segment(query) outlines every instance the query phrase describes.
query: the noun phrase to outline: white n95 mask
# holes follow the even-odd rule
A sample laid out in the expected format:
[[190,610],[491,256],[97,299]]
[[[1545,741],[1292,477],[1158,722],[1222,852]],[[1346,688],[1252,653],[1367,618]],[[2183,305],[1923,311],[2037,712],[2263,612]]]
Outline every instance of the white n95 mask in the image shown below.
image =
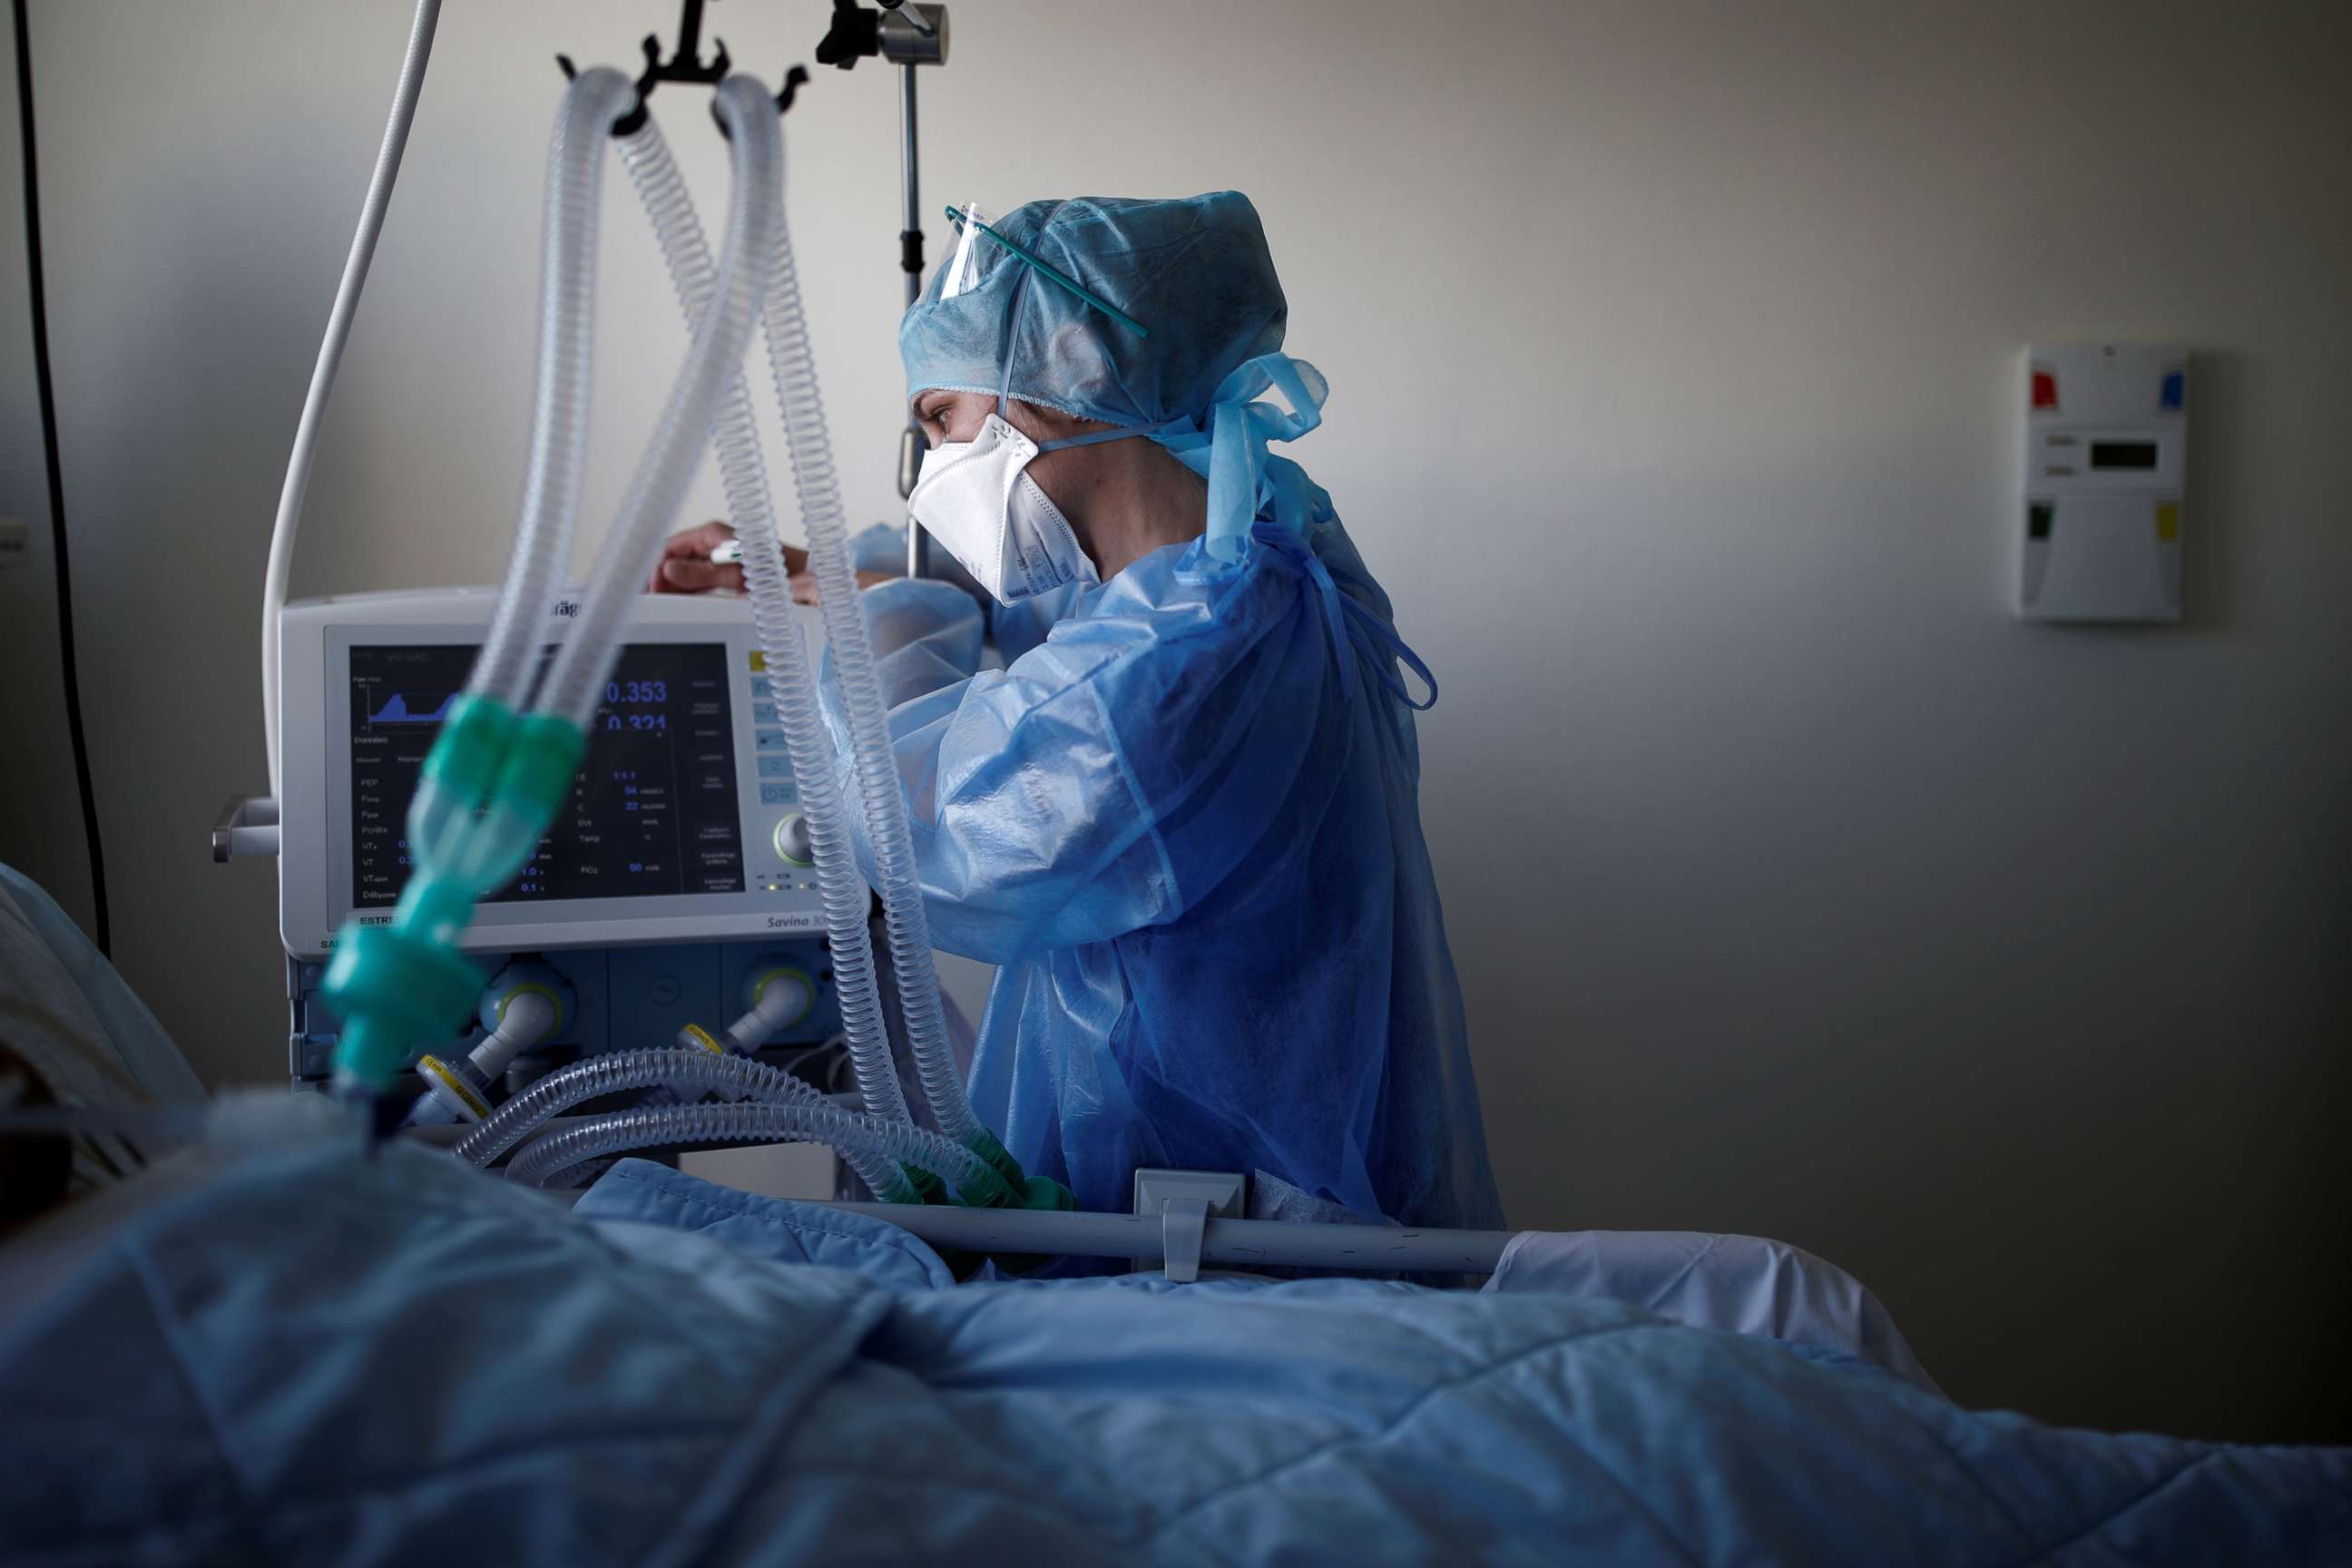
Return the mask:
[[1066,518],[1024,469],[1040,452],[1039,446],[993,412],[974,441],[943,444],[926,454],[919,480],[908,500],[909,511],[998,603],[1009,605],[1074,581],[1094,584],[1099,577]]

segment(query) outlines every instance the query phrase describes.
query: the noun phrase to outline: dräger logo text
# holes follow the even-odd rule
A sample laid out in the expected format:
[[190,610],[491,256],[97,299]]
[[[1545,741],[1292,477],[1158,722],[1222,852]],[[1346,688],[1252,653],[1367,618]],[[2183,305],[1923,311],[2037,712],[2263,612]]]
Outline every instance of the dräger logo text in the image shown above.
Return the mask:
[[568,600],[556,600],[551,607],[551,614],[555,616],[564,618],[576,618],[582,607],[580,602]]

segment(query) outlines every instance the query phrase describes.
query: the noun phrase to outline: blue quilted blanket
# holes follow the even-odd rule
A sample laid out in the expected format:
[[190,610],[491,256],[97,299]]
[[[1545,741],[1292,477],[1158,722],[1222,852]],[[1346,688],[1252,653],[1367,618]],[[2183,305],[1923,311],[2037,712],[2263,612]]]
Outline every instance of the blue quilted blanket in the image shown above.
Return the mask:
[[1094,1280],[955,1288],[930,1252],[886,1225],[730,1193],[636,1161],[620,1165],[572,1212],[413,1149],[367,1158],[315,1149],[241,1159],[63,1244],[13,1242],[0,1290],[0,1563],[824,1563],[963,1557],[973,1561],[2141,1563],[2352,1563],[2352,1450],[2263,1450],[2050,1429],[2014,1415],[1970,1414],[1900,1378],[1832,1352],[1673,1325],[1626,1304],[1566,1296],[1435,1292],[1397,1283]]

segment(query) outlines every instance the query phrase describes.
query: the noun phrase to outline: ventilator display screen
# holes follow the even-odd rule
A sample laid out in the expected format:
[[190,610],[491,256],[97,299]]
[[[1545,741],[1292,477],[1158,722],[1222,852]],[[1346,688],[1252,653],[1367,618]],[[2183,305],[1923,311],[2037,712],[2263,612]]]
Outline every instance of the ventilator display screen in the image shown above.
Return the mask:
[[2152,470],[2158,466],[2158,447],[2154,441],[2114,441],[2094,440],[2090,445],[2090,467],[2095,470]]
[[[625,645],[606,686],[569,800],[521,872],[485,902],[523,902],[743,891],[745,887],[726,647],[722,643]],[[478,650],[469,645],[352,646],[349,668],[352,906],[368,910],[395,903],[407,879],[410,858],[404,817],[425,757],[454,695],[463,688]]]

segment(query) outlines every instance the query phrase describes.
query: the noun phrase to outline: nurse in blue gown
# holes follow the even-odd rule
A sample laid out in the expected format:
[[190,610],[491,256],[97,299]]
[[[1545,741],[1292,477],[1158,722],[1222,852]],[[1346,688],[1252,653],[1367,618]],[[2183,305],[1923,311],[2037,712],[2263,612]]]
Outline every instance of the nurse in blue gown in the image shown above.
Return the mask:
[[[1248,1172],[1255,1214],[1489,1227],[1501,1224],[1466,1042],[1463,1007],[1418,811],[1414,712],[1435,690],[1324,490],[1270,447],[1314,430],[1328,389],[1313,366],[1281,353],[1287,309],[1255,207],[1227,191],[1183,200],[1076,199],[1032,203],[996,221],[978,216],[900,326],[910,405],[932,447],[909,508],[989,596],[942,580],[868,580],[865,596],[936,944],[997,966],[970,1079],[974,1109],[1027,1169],[1069,1184],[1085,1208],[1125,1210],[1139,1165]],[[686,590],[714,581],[704,530],[678,540],[656,585]],[[826,681],[827,713],[846,752],[836,687]],[[992,633],[1004,666],[982,668]]]

